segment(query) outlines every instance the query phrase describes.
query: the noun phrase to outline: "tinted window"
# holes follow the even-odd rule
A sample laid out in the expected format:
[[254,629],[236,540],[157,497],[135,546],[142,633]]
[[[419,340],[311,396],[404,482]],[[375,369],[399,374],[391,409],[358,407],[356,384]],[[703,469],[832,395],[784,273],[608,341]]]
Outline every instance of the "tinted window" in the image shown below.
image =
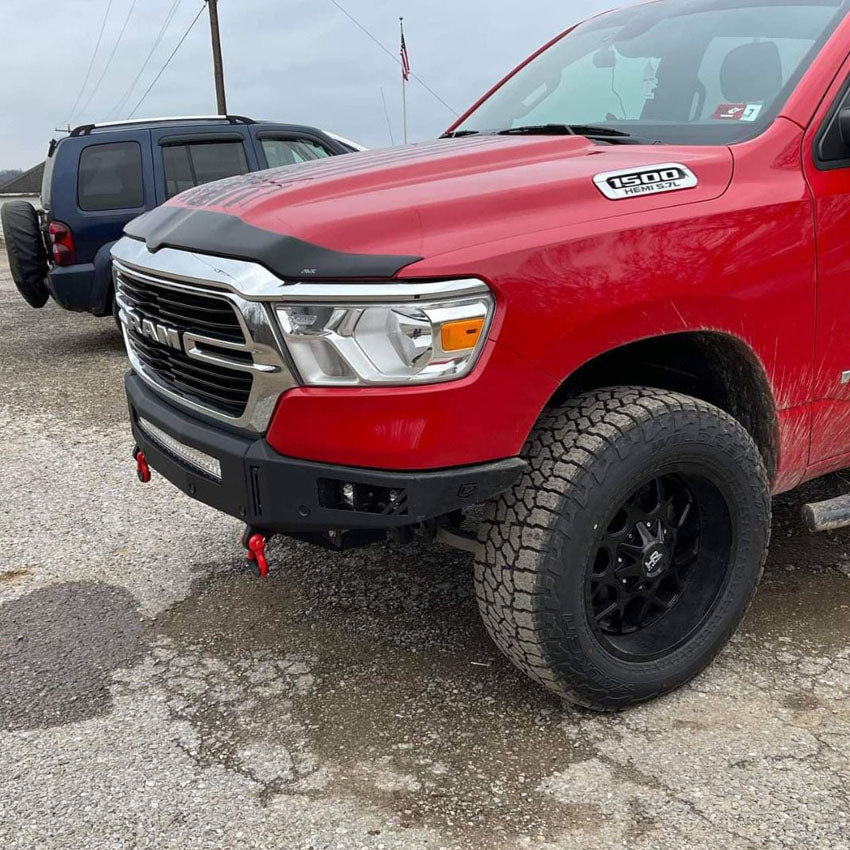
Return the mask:
[[182,145],[167,145],[162,148],[167,198],[195,186],[232,176],[247,173],[249,169],[243,143],[239,141],[215,141]]
[[136,141],[87,146],[81,153],[78,172],[78,202],[81,209],[87,211],[96,211],[139,208],[144,202],[141,149]]
[[316,142],[306,139],[288,139],[262,138],[262,145],[269,168],[273,168],[323,158],[330,156],[329,151]]

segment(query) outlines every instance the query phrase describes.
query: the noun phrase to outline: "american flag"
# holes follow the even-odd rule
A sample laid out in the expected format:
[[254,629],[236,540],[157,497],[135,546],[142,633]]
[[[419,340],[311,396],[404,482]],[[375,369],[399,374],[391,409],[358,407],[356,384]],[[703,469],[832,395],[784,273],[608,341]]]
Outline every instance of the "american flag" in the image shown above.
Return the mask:
[[411,68],[403,30],[403,20],[401,23],[401,46],[400,50],[402,73],[404,81],[409,81],[411,72]]

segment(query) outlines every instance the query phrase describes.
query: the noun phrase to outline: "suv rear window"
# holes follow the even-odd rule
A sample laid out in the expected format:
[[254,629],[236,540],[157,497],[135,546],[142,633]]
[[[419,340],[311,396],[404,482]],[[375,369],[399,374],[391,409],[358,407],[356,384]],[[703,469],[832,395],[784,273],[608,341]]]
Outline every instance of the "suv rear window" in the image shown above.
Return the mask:
[[162,150],[166,187],[166,197],[170,197],[195,186],[232,176],[247,173],[249,169],[242,141],[214,141],[185,144],[164,145]]
[[78,171],[78,203],[81,210],[88,211],[98,211],[140,208],[144,202],[141,149],[137,141],[92,145],[84,148],[80,156]]

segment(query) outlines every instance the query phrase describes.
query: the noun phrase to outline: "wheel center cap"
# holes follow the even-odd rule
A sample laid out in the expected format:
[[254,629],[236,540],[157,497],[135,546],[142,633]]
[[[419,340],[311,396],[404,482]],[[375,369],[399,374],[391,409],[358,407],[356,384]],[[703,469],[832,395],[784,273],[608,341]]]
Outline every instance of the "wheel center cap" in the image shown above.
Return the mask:
[[665,547],[660,544],[653,544],[646,549],[643,556],[642,563],[642,567],[645,573],[649,577],[653,577],[658,575],[666,568],[667,562],[667,553]]

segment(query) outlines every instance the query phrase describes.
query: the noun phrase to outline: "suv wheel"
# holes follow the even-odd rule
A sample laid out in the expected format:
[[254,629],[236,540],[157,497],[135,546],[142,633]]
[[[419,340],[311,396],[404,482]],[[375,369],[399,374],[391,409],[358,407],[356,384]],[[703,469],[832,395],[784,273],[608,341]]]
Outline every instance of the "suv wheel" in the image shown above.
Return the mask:
[[32,205],[24,201],[13,201],[4,204],[0,210],[0,220],[5,241],[12,278],[21,294],[30,305],[37,308],[43,307],[49,296],[45,283],[48,267],[48,258],[40,230],[38,214]]
[[726,643],[747,610],[761,576],[769,537],[770,504],[767,474],[756,445],[740,423],[716,407],[685,395],[647,388],[614,388],[583,395],[545,413],[524,448],[530,468],[520,483],[487,506],[476,565],[476,594],[486,627],[500,649],[525,673],[568,700],[588,707],[609,710],[645,701],[675,689],[699,673]]

